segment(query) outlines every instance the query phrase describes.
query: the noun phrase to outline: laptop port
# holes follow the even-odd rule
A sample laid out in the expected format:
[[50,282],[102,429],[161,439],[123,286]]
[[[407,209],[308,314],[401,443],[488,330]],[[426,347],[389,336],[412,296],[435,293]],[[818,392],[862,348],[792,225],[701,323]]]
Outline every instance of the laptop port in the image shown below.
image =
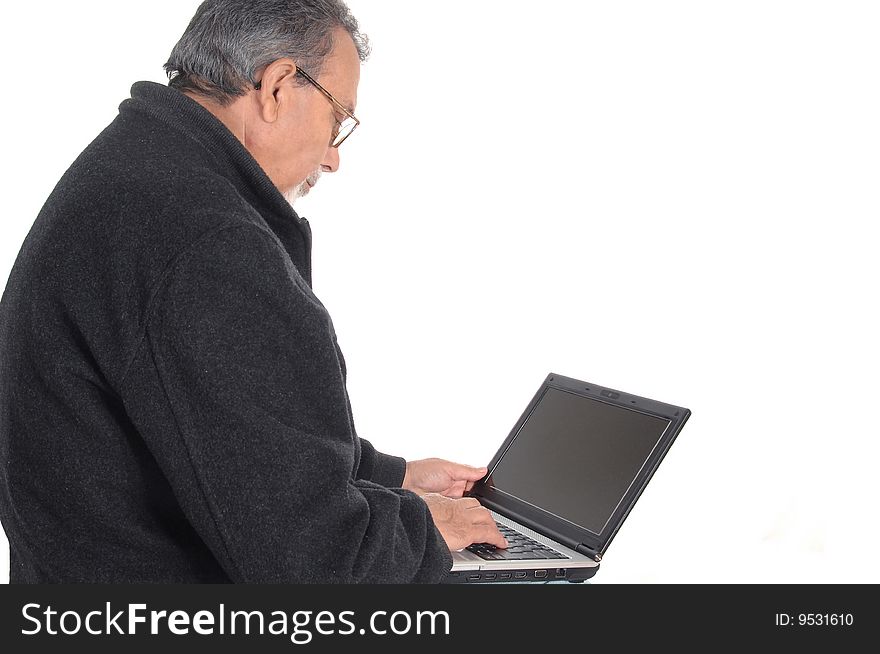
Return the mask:
[[547,570],[537,570],[539,571],[535,571],[535,577],[538,578],[545,578],[549,575]]
[[500,575],[500,579],[504,580],[508,580],[512,578],[512,574],[510,573],[501,573]]
[[521,579],[526,578],[527,574],[524,572],[518,572],[514,573],[514,578],[519,579]]
[[481,579],[481,575],[477,574],[473,575],[468,576],[468,581],[470,582],[474,581],[478,581]]
[[488,573],[485,575],[485,579],[488,580],[492,580],[496,579],[496,574],[494,573]]

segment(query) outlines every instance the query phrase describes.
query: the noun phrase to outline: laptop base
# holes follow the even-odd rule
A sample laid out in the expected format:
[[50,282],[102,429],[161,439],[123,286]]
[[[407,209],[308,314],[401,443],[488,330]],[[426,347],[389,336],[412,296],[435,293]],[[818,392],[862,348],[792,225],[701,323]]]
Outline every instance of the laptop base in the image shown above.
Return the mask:
[[575,568],[565,569],[557,568],[518,570],[490,571],[470,571],[450,572],[441,583],[448,584],[487,583],[537,583],[560,582],[581,583],[593,577],[598,570],[599,566],[585,568]]

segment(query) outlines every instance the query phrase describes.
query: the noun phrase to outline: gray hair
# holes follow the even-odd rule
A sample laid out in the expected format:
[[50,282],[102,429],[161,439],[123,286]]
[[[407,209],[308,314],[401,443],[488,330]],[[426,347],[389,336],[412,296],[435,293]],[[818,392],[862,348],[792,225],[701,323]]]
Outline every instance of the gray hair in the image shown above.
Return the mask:
[[253,88],[255,71],[281,58],[290,58],[313,77],[319,76],[325,60],[334,47],[333,32],[342,27],[353,39],[361,61],[366,61],[370,48],[368,38],[359,32],[358,23],[343,0],[204,0],[164,66],[172,88],[194,92],[226,106]]

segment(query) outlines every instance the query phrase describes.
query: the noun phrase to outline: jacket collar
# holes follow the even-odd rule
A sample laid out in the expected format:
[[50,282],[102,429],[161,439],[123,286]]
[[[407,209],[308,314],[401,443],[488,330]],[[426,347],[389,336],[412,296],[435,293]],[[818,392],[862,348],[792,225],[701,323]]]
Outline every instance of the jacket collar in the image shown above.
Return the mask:
[[293,260],[304,264],[300,271],[311,286],[311,257],[312,235],[308,221],[297,214],[250,153],[219,119],[198,103],[178,90],[153,82],[137,82],[131,89],[131,99],[124,101],[120,107],[121,114],[131,109],[146,112],[198,142],[211,153],[218,166],[218,172],[231,181],[243,196],[260,214],[285,247]]

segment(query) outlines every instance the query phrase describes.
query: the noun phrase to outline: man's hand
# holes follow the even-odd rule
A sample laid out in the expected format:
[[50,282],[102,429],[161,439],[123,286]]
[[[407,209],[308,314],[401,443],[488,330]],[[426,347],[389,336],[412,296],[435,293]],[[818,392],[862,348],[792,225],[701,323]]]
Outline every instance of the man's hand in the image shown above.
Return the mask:
[[406,463],[406,472],[402,487],[420,495],[431,493],[437,493],[452,498],[460,498],[473,487],[474,483],[484,477],[487,473],[487,468],[476,468],[439,459],[429,459]]
[[499,531],[491,513],[474,498],[452,499],[435,493],[422,496],[428,506],[435,524],[451,551],[458,551],[474,543],[488,543],[504,549],[509,545]]

